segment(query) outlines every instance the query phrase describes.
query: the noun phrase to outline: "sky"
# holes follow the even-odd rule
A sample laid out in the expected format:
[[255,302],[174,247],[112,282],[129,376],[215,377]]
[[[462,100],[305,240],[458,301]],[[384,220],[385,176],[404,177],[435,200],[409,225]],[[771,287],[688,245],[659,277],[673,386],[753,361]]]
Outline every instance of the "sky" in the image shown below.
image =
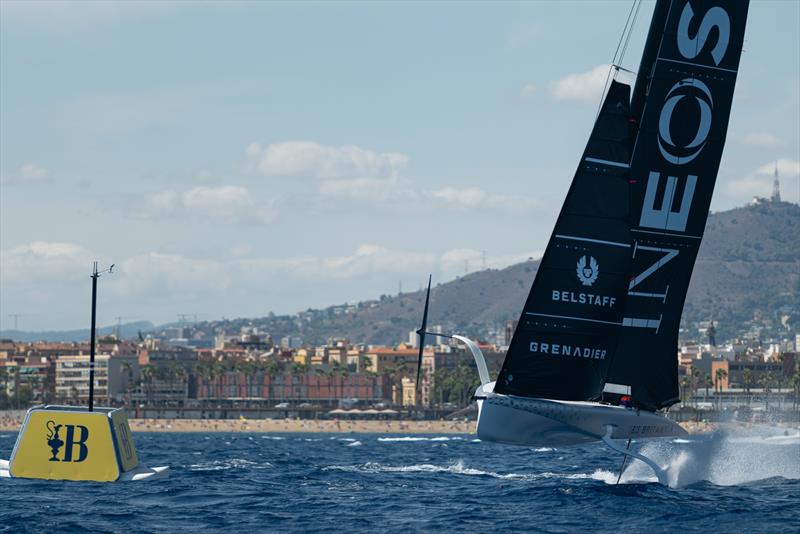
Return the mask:
[[[187,313],[203,320],[288,313],[419,289],[431,272],[436,284],[485,267],[500,268],[542,254],[592,125],[608,70],[631,6],[631,1],[534,1],[522,3],[341,2],[307,3],[216,2],[22,2],[0,2],[0,330],[80,329],[89,326],[92,261],[117,267],[99,281],[98,325],[139,320],[168,323]],[[746,204],[754,195],[769,196],[777,161],[785,200],[800,202],[800,1],[752,0],[728,135],[712,205],[715,212]],[[644,2],[622,66],[636,70],[654,3]]]

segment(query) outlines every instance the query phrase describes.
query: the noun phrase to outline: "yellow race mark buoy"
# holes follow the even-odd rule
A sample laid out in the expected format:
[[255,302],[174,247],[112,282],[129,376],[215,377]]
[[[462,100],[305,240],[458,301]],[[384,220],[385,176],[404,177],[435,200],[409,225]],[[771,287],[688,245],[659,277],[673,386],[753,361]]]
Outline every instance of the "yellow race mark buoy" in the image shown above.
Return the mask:
[[9,475],[13,477],[58,480],[111,482],[121,479],[138,479],[165,472],[166,469],[156,471],[140,467],[126,414],[123,409],[97,408],[90,412],[86,408],[63,406],[39,406],[29,409],[19,434],[9,464]]

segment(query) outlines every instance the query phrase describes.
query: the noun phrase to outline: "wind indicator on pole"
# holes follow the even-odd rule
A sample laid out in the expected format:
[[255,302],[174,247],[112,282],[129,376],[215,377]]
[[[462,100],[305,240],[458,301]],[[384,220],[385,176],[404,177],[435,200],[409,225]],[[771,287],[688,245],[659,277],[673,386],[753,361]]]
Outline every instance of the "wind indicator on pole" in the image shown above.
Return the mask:
[[96,260],[93,267],[92,282],[92,300],[91,319],[90,342],[89,386],[88,412],[92,412],[94,405],[94,387],[95,365],[96,322],[96,305],[97,281],[101,274],[107,273],[112,274],[115,265],[111,264],[109,268],[102,271],[98,271],[98,263]]
[[423,315],[422,324],[420,328],[416,331],[419,337],[419,345],[418,364],[415,388],[415,393],[419,392],[420,377],[425,340],[427,325],[429,303],[431,284],[432,275],[429,274],[429,278]]
[[97,280],[103,274],[113,272],[114,265],[101,271],[95,260],[92,272],[92,302],[88,408],[77,406],[37,405],[28,410],[17,438],[10,461],[0,459],[0,478],[24,478],[50,480],[108,482],[121,481],[152,480],[167,476],[170,468],[166,466],[151,468],[140,464],[127,417],[123,407],[94,407],[94,375]]

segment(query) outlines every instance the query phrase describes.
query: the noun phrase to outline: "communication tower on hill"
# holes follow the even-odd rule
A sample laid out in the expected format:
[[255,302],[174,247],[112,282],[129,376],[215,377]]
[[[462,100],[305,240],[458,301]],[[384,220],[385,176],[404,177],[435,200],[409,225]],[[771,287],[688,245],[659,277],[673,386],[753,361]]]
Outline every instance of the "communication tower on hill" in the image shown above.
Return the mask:
[[778,171],[778,165],[776,160],[774,174],[773,190],[771,198],[772,202],[781,202],[780,191],[780,185]]

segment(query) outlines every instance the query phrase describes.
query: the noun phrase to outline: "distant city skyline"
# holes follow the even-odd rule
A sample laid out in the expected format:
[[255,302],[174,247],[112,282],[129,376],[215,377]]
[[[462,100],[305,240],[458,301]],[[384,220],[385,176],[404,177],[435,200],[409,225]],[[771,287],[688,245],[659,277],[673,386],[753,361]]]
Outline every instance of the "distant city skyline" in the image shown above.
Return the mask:
[[[61,330],[88,326],[91,262],[116,263],[115,274],[100,279],[98,324],[113,325],[118,317],[166,324],[187,313],[202,320],[290,313],[346,302],[419,289],[432,271],[435,284],[484,267],[502,267],[542,254],[595,115],[610,61],[631,5],[629,1],[479,4],[174,2],[23,2],[3,0],[0,11],[0,329]],[[753,196],[770,197],[777,164],[783,201],[800,202],[800,2],[752,1],[728,136],[711,209],[718,211],[746,204]],[[644,2],[623,66],[636,70],[653,3]]]

